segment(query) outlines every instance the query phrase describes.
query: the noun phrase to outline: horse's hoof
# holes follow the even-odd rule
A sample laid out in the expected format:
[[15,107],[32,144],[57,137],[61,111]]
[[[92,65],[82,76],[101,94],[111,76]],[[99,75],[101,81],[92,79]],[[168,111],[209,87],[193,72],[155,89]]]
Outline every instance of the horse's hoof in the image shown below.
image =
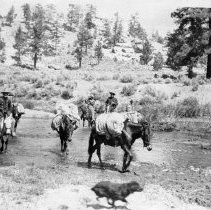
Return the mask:
[[122,170],[118,170],[118,172],[123,173],[130,172],[130,170],[124,170],[126,169]]
[[90,163],[88,163],[87,166],[89,169],[92,167]]

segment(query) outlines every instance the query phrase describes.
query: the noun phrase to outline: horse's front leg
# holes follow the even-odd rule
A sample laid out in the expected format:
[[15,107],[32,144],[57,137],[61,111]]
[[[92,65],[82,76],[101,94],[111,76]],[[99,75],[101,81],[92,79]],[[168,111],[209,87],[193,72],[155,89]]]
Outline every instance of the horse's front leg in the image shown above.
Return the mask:
[[123,162],[122,171],[124,171],[125,170],[126,162],[128,158],[128,154],[129,153],[125,152],[123,158]]
[[89,150],[88,166],[88,168],[91,168],[91,161],[93,153],[94,153],[98,146],[96,143],[92,148],[90,152]]
[[7,136],[4,138],[6,138],[5,143],[5,151],[6,153],[7,149],[9,139],[9,135],[5,135]]
[[[133,158],[133,156],[131,151],[126,145],[122,145],[124,146],[122,147],[124,151],[125,152],[123,161],[122,172],[126,172],[126,171],[130,164]],[[129,159],[127,163],[127,161],[129,155]]]
[[1,148],[1,152],[5,151],[4,150],[4,140],[2,135],[1,138],[1,144],[2,144]]
[[63,137],[60,133],[61,146],[61,152],[64,152],[64,142]]
[[65,142],[63,144],[64,150],[62,151],[66,152],[67,148],[67,141],[66,140],[62,141]]
[[101,158],[101,145],[99,142],[99,145],[97,147],[97,153],[100,163],[101,168],[104,169],[103,164]]

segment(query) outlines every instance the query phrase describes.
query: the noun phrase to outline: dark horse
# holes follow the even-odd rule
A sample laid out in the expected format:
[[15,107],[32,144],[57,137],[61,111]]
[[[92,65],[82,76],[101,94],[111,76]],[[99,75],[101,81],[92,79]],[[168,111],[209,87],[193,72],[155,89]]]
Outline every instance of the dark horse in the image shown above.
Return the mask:
[[60,137],[61,143],[61,152],[66,152],[67,148],[67,141],[71,141],[71,139],[73,132],[75,128],[75,122],[72,121],[67,115],[63,114],[61,120],[59,124],[58,129],[55,129],[53,123],[53,121],[51,125],[52,129],[57,131]]
[[81,113],[81,119],[83,122],[83,127],[85,126],[85,122],[87,119],[88,123],[88,127],[92,127],[94,120],[93,118],[92,120],[92,115],[91,111],[88,106],[84,105],[83,105],[79,107],[79,109]]
[[152,148],[150,141],[151,131],[149,123],[145,121],[142,121],[138,123],[133,123],[126,120],[124,124],[124,128],[121,135],[117,137],[113,138],[107,139],[105,135],[99,135],[97,131],[95,126],[93,126],[91,132],[89,140],[89,146],[88,150],[89,156],[88,163],[88,167],[91,167],[91,161],[92,155],[97,149],[97,154],[102,168],[103,164],[101,158],[101,144],[103,143],[106,145],[113,146],[111,147],[117,146],[121,146],[124,152],[122,171],[122,172],[126,172],[126,171],[130,164],[133,158],[132,151],[131,153],[131,148],[136,139],[140,138],[141,136],[145,148],[146,146],[149,152]]

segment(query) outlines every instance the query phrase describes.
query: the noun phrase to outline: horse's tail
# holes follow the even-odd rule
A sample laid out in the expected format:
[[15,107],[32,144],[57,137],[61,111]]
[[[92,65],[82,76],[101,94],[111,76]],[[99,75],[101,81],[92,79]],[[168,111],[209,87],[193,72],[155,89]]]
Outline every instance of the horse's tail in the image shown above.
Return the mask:
[[88,152],[90,155],[92,153],[92,149],[94,144],[94,135],[95,129],[96,128],[92,127],[89,139],[89,143]]

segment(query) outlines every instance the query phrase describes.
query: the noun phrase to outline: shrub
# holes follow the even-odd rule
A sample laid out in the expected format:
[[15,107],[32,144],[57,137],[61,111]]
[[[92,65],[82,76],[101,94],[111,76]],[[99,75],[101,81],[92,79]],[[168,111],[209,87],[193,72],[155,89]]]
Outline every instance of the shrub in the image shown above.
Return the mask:
[[60,74],[58,77],[57,75],[56,81],[56,85],[62,85],[64,80],[62,76]]
[[61,94],[61,97],[64,99],[69,99],[73,97],[73,93],[67,90],[63,90]]
[[121,94],[123,94],[125,96],[129,96],[133,95],[136,91],[136,89],[134,85],[127,85],[129,86],[124,86],[122,89]]
[[69,82],[64,86],[68,89],[74,90],[77,86],[77,82]]
[[114,74],[112,79],[114,80],[118,80],[120,75],[118,74]]
[[20,103],[25,107],[23,108],[30,109],[34,109],[34,103],[32,101],[28,100],[21,100]]
[[33,98],[37,99],[38,95],[36,91],[37,90],[32,89],[34,90],[29,91],[27,95],[28,100],[29,99]]
[[107,94],[105,93],[103,88],[99,85],[95,85],[91,88],[90,93],[94,98],[95,100],[104,101],[106,100],[107,96]]
[[133,77],[130,75],[124,75],[124,76],[120,78],[120,82],[125,83],[131,83],[133,81]]
[[157,91],[153,89],[149,86],[145,89],[144,95],[145,93],[145,96],[148,96],[153,98],[158,102],[156,103],[160,103],[164,100],[167,100],[168,98],[166,94],[162,92],[158,91]]
[[161,69],[162,69],[164,62],[164,60],[162,54],[159,52],[155,55],[154,60],[154,61],[152,65],[153,65],[153,69],[156,71],[160,70]]
[[139,100],[139,105],[143,105],[142,106],[146,105],[150,105],[158,103],[158,101],[154,98],[147,96],[143,97]]
[[16,96],[19,97],[23,97],[27,95],[28,93],[29,88],[24,86],[20,86],[16,88],[15,91],[14,90]]
[[194,84],[192,88],[192,91],[197,91],[199,86],[198,84]]
[[171,97],[171,99],[173,99],[179,96],[179,93],[178,92],[174,92]]
[[0,86],[4,86],[5,82],[5,79],[0,79]]
[[83,80],[87,81],[91,81],[95,79],[94,78],[92,75],[88,74],[84,74],[83,79]]
[[39,88],[43,87],[43,81],[42,80],[38,80],[34,85],[35,88]]
[[194,97],[189,97],[187,98],[182,101],[177,103],[175,113],[176,116],[183,117],[196,117],[200,115],[200,106],[198,100]]
[[168,78],[165,80],[165,84],[169,84],[173,82],[172,81],[170,78]]
[[102,81],[110,80],[111,79],[107,76],[102,76],[98,78],[97,79],[97,80]]
[[28,74],[25,75],[21,77],[20,76],[20,81],[31,82],[31,76]]

